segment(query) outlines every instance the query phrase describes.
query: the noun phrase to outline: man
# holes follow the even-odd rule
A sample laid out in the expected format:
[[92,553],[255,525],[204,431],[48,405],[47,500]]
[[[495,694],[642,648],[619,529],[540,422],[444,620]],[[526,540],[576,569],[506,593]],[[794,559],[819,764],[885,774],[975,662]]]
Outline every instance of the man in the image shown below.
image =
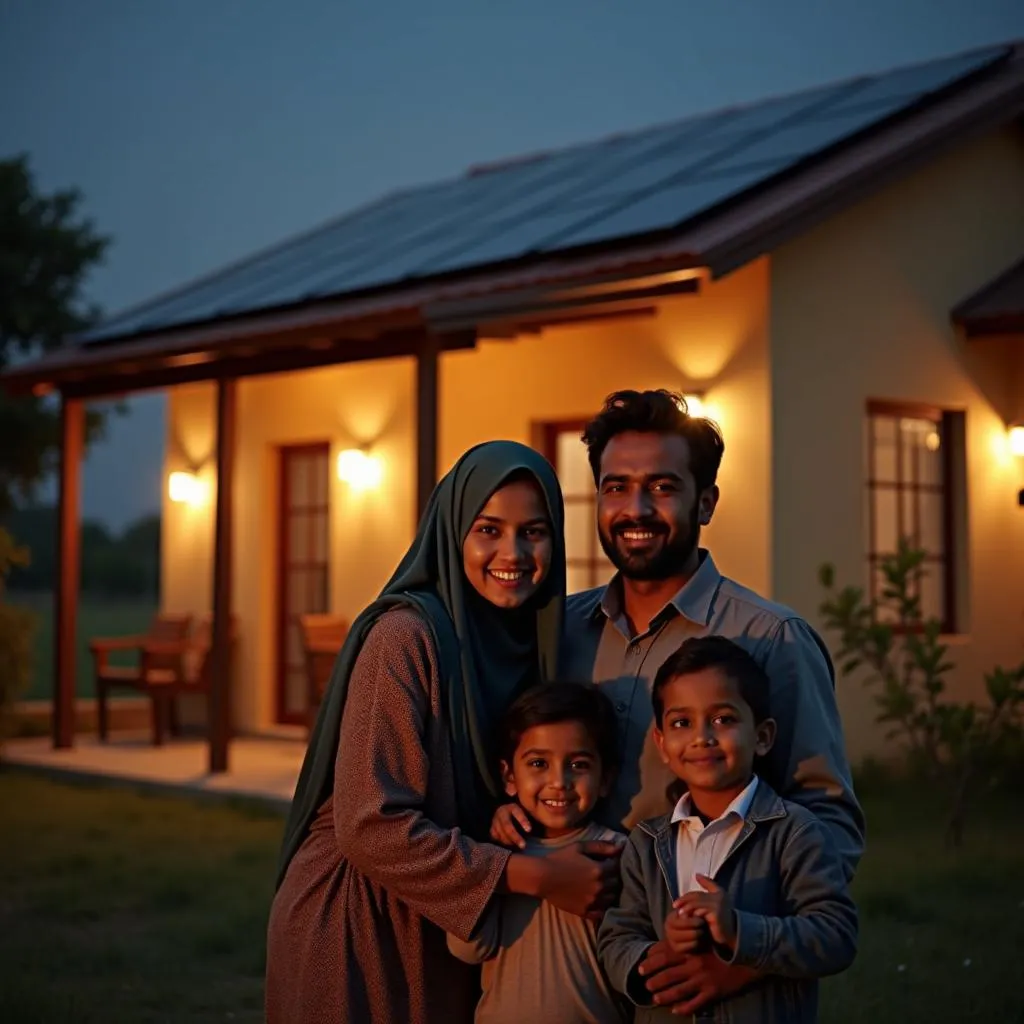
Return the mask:
[[[617,391],[582,434],[597,486],[597,525],[602,547],[619,572],[609,584],[568,598],[564,678],[591,678],[611,697],[619,719],[623,768],[610,801],[609,816],[627,827],[672,809],[666,790],[673,777],[662,764],[653,743],[650,686],[659,666],[689,636],[720,633],[747,648],[771,679],[771,711],[778,724],[778,737],[761,772],[781,795],[807,806],[829,827],[851,879],[863,848],[864,820],[852,788],[834,690],[834,672],[826,647],[809,625],[794,612],[720,575],[709,552],[699,547],[700,528],[711,523],[719,497],[716,479],[725,447],[719,429],[707,419],[688,416],[680,396],[662,391]],[[750,982],[755,975],[747,969],[724,964],[715,954],[691,957],[677,965],[659,942],[648,951],[643,970],[656,1000],[689,1014]]]

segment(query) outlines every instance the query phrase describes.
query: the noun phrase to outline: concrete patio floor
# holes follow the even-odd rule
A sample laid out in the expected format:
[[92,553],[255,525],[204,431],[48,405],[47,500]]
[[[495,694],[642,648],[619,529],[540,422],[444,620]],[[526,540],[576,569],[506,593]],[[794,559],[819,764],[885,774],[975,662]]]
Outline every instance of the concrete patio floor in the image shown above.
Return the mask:
[[109,743],[102,744],[93,736],[78,736],[72,749],[55,750],[49,737],[11,740],[5,743],[0,763],[56,777],[144,787],[191,795],[252,798],[284,810],[290,802],[305,751],[305,743],[299,740],[257,737],[238,737],[231,741],[228,772],[211,775],[208,770],[208,745],[203,738],[172,739],[160,747],[154,747],[147,731],[114,733]]

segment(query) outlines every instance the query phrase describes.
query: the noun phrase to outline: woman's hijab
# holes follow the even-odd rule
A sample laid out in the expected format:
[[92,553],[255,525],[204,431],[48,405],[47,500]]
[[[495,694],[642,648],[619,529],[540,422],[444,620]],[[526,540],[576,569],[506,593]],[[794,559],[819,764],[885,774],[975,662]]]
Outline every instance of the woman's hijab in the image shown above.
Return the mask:
[[[314,726],[287,821],[277,884],[309,830],[317,811],[333,788],[338,738],[350,677],[363,643],[376,620],[391,607],[408,606],[418,611],[430,629],[438,660],[442,702],[451,738],[459,823],[470,836],[485,839],[493,810],[502,793],[491,762],[490,740],[501,712],[523,687],[537,680],[553,680],[557,670],[566,585],[562,494],[554,470],[538,452],[517,442],[493,440],[468,450],[435,488],[411,546],[375,602],[356,619],[339,654]],[[552,528],[552,558],[549,573],[537,592],[520,609],[500,610],[478,594],[464,573],[462,548],[470,527],[493,493],[510,477],[532,477],[543,494]]]

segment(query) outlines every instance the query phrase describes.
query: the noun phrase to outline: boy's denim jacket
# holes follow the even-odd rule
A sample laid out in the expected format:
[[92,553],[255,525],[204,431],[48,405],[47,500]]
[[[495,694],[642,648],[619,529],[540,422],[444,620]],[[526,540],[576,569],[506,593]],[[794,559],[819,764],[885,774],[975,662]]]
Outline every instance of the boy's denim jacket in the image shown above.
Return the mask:
[[[844,868],[826,827],[807,809],[781,798],[760,779],[743,827],[714,880],[729,893],[737,914],[737,946],[731,962],[767,973],[749,987],[702,1012],[701,1017],[725,1024],[808,1024],[817,1020],[817,978],[845,970],[856,955],[857,913],[846,887]],[[663,938],[664,923],[678,894],[676,867],[677,827],[668,814],[639,824],[632,832],[622,856],[622,891],[618,907],[607,912],[599,932],[599,954],[612,985],[638,1006],[635,1022],[678,1021],[665,1007],[655,1008],[636,969],[651,945]]]

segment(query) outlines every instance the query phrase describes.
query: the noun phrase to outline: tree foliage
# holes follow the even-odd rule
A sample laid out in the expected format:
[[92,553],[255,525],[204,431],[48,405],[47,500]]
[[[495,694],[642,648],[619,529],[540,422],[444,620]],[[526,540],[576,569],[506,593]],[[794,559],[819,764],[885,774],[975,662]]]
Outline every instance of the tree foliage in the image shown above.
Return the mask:
[[[87,519],[81,525],[81,591],[92,595],[107,597],[156,597],[159,591],[160,541],[160,519],[158,515],[147,515],[131,524],[119,535],[114,534],[102,523]],[[56,586],[57,510],[51,506],[16,508],[0,518],[0,526],[5,527],[32,552],[31,563],[14,568],[9,581],[12,589],[18,591],[50,591]]]
[[[62,346],[70,336],[96,322],[98,310],[84,301],[82,293],[88,273],[101,261],[110,240],[97,233],[92,222],[80,214],[82,196],[75,188],[46,194],[40,193],[25,155],[0,161],[0,370]],[[54,470],[60,446],[59,414],[55,403],[39,395],[13,396],[0,394],[0,507],[1,514],[17,501],[30,499],[37,484]],[[102,431],[103,412],[90,408],[87,415],[87,440],[95,439]]]

